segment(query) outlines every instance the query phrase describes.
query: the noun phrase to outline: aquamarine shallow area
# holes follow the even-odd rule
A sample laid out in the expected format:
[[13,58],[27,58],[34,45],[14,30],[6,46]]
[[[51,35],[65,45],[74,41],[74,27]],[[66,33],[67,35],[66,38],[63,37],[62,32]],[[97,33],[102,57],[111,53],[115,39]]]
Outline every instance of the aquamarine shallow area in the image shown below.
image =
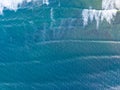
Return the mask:
[[91,2],[95,1],[97,0],[70,0],[72,1],[66,0],[49,0],[50,5],[42,5],[29,3],[29,5],[26,5],[15,12],[13,11],[5,10],[3,15],[0,16],[0,90],[116,90],[116,88],[119,90],[120,80],[119,78],[120,76],[120,29],[119,31],[120,25],[120,17],[118,13],[111,25],[106,22],[101,23],[99,29],[96,29],[96,22],[89,23],[85,28],[83,25],[81,13],[84,8],[88,8],[92,5],[94,8],[99,9],[101,5],[101,1],[97,2],[97,4]]

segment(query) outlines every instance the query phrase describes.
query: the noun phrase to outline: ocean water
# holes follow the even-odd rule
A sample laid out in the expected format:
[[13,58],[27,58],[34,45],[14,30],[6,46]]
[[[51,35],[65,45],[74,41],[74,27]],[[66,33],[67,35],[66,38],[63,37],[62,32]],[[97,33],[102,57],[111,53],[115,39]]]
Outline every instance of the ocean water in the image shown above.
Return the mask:
[[[120,40],[120,23],[119,4],[119,0],[107,0],[110,2],[103,0],[110,7],[102,7],[102,0],[50,0],[15,0],[0,0],[0,62],[0,90],[120,90]],[[105,14],[104,11],[109,11],[110,12]]]

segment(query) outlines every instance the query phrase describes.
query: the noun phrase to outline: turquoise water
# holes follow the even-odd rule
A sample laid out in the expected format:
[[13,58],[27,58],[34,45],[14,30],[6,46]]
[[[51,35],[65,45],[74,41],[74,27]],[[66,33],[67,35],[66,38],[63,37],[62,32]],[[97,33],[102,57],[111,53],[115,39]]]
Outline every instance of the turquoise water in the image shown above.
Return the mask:
[[13,11],[5,10],[3,15],[0,16],[0,90],[114,90],[113,86],[114,87],[119,87],[120,83],[120,44],[119,39],[120,41],[119,18],[119,12],[117,15],[114,22],[111,25],[105,22],[100,25],[99,29],[96,29],[95,22],[91,23],[85,27],[83,25],[81,13],[84,8],[89,8],[90,5],[92,5],[96,8],[100,8],[99,1],[97,5],[92,2],[96,0],[88,0],[85,2],[82,0],[75,1],[63,0],[58,1],[56,0],[50,0],[50,5],[44,5],[40,6],[39,4],[32,4],[26,5],[15,12]]

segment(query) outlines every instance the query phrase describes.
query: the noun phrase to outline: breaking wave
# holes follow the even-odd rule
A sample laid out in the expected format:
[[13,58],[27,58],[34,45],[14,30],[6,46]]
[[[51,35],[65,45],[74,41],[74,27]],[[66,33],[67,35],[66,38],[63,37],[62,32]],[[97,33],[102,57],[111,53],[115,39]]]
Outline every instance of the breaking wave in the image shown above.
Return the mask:
[[[36,1],[38,0],[0,0],[0,14],[3,14],[4,9],[7,9],[16,11],[19,7],[20,6],[25,3],[37,2]],[[49,3],[49,1],[47,0],[40,0],[41,4],[45,4],[48,5]]]
[[101,10],[91,9],[84,9],[82,13],[83,21],[83,25],[86,26],[87,25],[89,20],[92,22],[94,19],[96,22],[96,27],[98,28],[99,27],[99,23],[103,21],[104,20],[105,20],[110,24],[112,20],[113,22],[114,18],[119,10],[120,10],[120,6],[119,3],[120,5],[120,0],[102,0],[102,8],[101,6],[102,9]]

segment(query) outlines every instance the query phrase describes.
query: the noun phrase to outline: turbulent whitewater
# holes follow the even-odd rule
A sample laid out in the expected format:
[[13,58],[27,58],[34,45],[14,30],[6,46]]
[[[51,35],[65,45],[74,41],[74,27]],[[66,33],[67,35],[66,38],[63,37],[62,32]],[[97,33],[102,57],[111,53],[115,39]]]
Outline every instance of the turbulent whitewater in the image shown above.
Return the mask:
[[119,10],[120,10],[120,0],[102,0],[102,8],[101,6],[102,9],[101,10],[91,9],[92,8],[88,9],[84,9],[82,13],[83,19],[83,25],[86,26],[87,25],[89,20],[91,21],[95,20],[96,22],[96,26],[98,29],[100,22],[102,22],[104,20],[108,22],[110,24],[112,20],[113,22],[114,18]]

